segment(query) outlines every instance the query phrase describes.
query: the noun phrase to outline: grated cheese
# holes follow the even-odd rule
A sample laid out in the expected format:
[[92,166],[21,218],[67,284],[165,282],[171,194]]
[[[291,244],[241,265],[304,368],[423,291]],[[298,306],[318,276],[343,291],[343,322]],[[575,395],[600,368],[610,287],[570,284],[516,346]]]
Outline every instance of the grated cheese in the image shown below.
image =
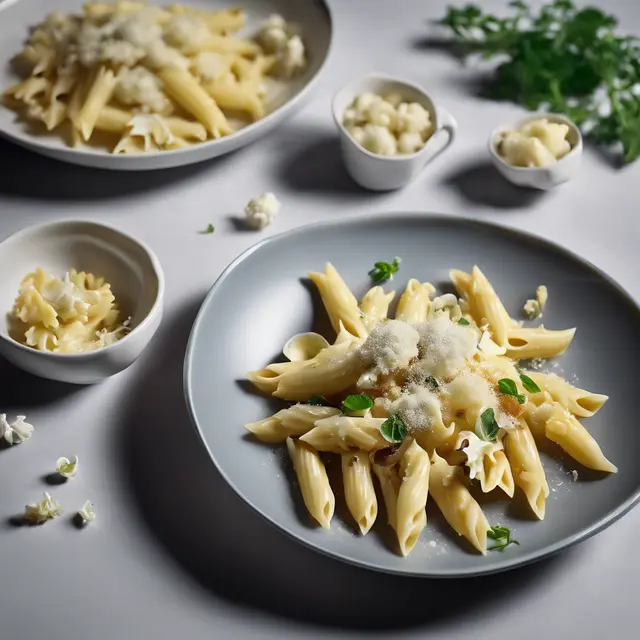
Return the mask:
[[412,385],[407,391],[400,396],[391,406],[391,413],[399,416],[403,421],[410,432],[422,431],[430,429],[436,424],[441,422],[441,405],[439,397],[427,388],[415,385]]
[[420,365],[426,374],[435,376],[437,378],[449,378],[459,372],[464,366],[468,358],[475,353],[477,349],[475,333],[466,326],[453,323],[447,315],[442,314],[416,326],[419,336]]
[[381,374],[386,375],[395,370],[408,367],[409,363],[418,356],[418,347],[419,335],[417,330],[407,323],[397,320],[389,320],[388,322],[377,325],[369,335],[359,350],[359,354],[365,365],[372,368],[369,372],[365,373],[364,376]]

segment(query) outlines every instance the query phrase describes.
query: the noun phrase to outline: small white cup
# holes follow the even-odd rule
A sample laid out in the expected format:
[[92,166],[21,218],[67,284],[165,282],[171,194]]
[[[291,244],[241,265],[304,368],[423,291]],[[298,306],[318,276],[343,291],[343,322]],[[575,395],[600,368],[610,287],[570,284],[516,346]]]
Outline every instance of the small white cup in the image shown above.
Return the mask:
[[[534,113],[507,124],[503,124],[496,128],[489,136],[488,147],[492,162],[503,176],[515,185],[533,188],[541,190],[548,190],[573,178],[579,170],[583,146],[582,135],[576,124],[564,115],[549,113]],[[529,122],[543,118],[553,123],[566,124],[569,128],[567,139],[572,148],[568,153],[553,164],[542,167],[520,167],[509,164],[498,152],[498,146],[504,132],[517,130]]]
[[[441,107],[436,106],[430,96],[419,86],[409,81],[378,73],[370,73],[346,85],[335,94],[332,104],[333,117],[340,133],[342,154],[345,165],[353,180],[364,188],[375,191],[387,191],[401,188],[413,181],[429,162],[448,147],[454,140],[457,124],[452,115]],[[383,156],[372,153],[359,145],[343,125],[344,113],[356,97],[366,92],[382,95],[397,93],[406,101],[419,103],[428,111],[434,126],[434,132],[422,148],[413,154],[392,156]]]
[[[0,242],[0,354],[17,366],[37,376],[70,383],[83,384],[95,383],[123,370],[133,363],[147,346],[160,324],[163,313],[164,275],[157,257],[145,244],[112,227],[90,221],[64,220],[51,223],[46,223],[23,229]],[[36,350],[15,340],[9,335],[10,325],[9,316],[22,278],[39,265],[58,276],[72,268],[93,273],[109,282],[123,317],[131,316],[131,331],[119,340],[108,346],[84,353],[70,354]]]

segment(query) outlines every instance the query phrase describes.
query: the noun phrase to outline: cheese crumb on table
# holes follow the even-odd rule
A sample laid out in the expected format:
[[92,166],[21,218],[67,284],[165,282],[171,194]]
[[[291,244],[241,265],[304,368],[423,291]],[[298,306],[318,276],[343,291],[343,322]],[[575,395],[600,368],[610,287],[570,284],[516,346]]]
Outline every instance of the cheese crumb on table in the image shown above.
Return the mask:
[[56,464],[56,470],[58,474],[67,479],[74,478],[77,472],[78,457],[74,455],[74,460],[72,461],[65,457],[61,457],[57,459]]
[[571,473],[573,482],[575,482],[578,480],[579,476],[578,471],[576,470],[572,470]]
[[77,512],[83,524],[87,524],[92,522],[96,520],[96,515],[91,501],[86,501],[81,509]]
[[30,438],[33,434],[34,428],[30,423],[25,422],[26,416],[17,416],[15,421],[11,424],[7,421],[6,414],[0,414],[0,437],[10,444],[19,444]]
[[257,198],[250,200],[245,209],[245,222],[250,228],[257,229],[262,229],[273,222],[280,209],[281,204],[273,193],[267,192]]
[[25,509],[24,518],[27,522],[34,524],[39,524],[51,519],[61,516],[62,510],[60,504],[52,498],[52,497],[48,492],[44,492],[44,497],[40,502],[26,505]]

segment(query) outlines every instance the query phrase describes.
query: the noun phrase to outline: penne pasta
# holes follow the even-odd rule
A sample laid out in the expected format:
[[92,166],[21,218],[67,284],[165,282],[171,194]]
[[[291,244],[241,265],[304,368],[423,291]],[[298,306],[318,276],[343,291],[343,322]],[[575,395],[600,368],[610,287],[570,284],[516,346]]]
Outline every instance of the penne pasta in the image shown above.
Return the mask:
[[323,528],[328,529],[335,509],[335,497],[331,489],[325,467],[318,453],[307,444],[289,437],[286,441],[288,451],[294,467],[305,506],[311,515]]
[[307,275],[317,287],[333,327],[337,333],[340,329],[340,322],[348,332],[359,338],[366,338],[368,332],[362,320],[357,300],[333,265],[328,262],[323,273],[311,272]]
[[463,536],[480,552],[486,555],[487,547],[487,531],[490,527],[478,503],[473,497],[464,483],[458,467],[450,466],[445,459],[434,453],[431,459],[431,466],[429,476],[429,492],[448,523],[458,535]]
[[473,306],[476,314],[474,318],[479,327],[487,323],[492,333],[492,340],[500,347],[506,346],[509,330],[512,325],[511,320],[499,297],[487,279],[478,267],[474,266],[471,276],[472,280],[469,295],[473,300]]
[[549,393],[551,397],[574,415],[578,417],[591,417],[603,406],[608,399],[608,396],[594,393],[575,387],[555,374],[548,374],[529,371],[526,373],[538,386],[542,391]]
[[345,497],[348,509],[356,522],[362,535],[366,535],[371,528],[377,518],[378,508],[377,500],[371,474],[371,466],[368,454],[362,451],[356,451],[341,454],[343,480]]
[[116,85],[117,80],[115,74],[112,70],[102,66],[99,69],[88,91],[83,105],[78,112],[76,125],[85,141],[89,140],[92,134],[100,113],[109,101]]
[[520,419],[518,428],[507,431],[503,441],[515,484],[523,491],[533,512],[540,520],[544,519],[547,498],[549,494],[549,489],[536,445],[528,426],[524,419]]
[[263,103],[256,93],[254,88],[247,82],[231,82],[224,80],[214,80],[205,85],[206,90],[220,108],[245,112],[255,121],[265,116],[265,108]]
[[215,102],[198,83],[193,76],[186,71],[176,67],[168,67],[161,70],[159,74],[164,83],[165,90],[171,98],[199,121],[215,139],[232,132],[224,114]]
[[292,407],[282,410],[270,417],[259,421],[247,424],[245,427],[261,441],[271,443],[284,442],[287,437],[300,437],[312,429],[317,421],[340,414],[340,410],[329,407],[301,404],[297,404]]
[[512,327],[509,331],[506,345],[507,351],[506,356],[513,359],[549,358],[561,355],[568,347],[572,340],[575,333],[575,328],[557,331],[545,329],[543,325],[533,328]]
[[314,427],[299,438],[310,445],[318,451],[336,453],[350,452],[354,449],[370,452],[387,447],[388,443],[380,433],[380,427],[385,420],[368,417],[350,417],[337,415],[316,422]]
[[414,440],[407,449],[399,463],[400,476],[401,482],[398,492],[396,510],[396,531],[401,552],[403,556],[407,556],[417,543],[420,533],[427,523],[427,519],[425,510],[429,491],[429,483],[430,463],[428,455]]
[[435,291],[433,285],[427,282],[422,284],[417,279],[411,279],[408,283],[406,288],[399,301],[396,313],[396,319],[413,324],[424,322],[427,318],[431,302],[431,297]]
[[376,286],[368,291],[362,299],[360,306],[360,311],[363,317],[362,320],[367,330],[369,331],[382,321],[387,319],[389,307],[395,296],[395,291],[385,293],[382,287]]
[[397,526],[397,502],[401,481],[399,474],[395,466],[389,467],[376,464],[373,464],[373,469],[380,485],[387,514],[387,519],[388,523],[395,531]]

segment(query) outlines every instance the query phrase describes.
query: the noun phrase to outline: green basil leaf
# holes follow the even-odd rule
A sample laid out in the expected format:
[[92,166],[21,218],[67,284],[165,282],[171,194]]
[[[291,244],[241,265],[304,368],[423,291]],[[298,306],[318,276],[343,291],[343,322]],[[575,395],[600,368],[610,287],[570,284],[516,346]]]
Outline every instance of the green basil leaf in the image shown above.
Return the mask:
[[526,401],[526,396],[519,394],[516,384],[512,379],[507,378],[503,378],[498,381],[498,386],[501,393],[514,397],[518,402],[520,404],[524,404]]
[[199,232],[202,234],[211,234],[215,232],[215,228],[213,224],[209,223],[209,225],[203,230]]
[[359,394],[347,396],[343,402],[343,412],[347,411],[350,412],[362,411],[370,408],[374,406],[374,402],[372,398],[366,394]]
[[380,432],[387,441],[394,444],[397,443],[401,443],[405,437],[407,432],[406,426],[401,418],[396,415],[392,415],[384,421],[380,428]]
[[458,324],[461,325],[465,326],[470,325],[469,321],[465,318],[463,317],[459,319]]
[[494,409],[488,408],[482,413],[477,421],[476,420],[475,431],[476,435],[482,440],[492,442],[496,440],[500,428],[495,419],[495,414]]
[[320,395],[313,395],[307,400],[306,404],[314,406],[331,406],[331,403],[324,397]]
[[540,393],[541,391],[540,387],[528,376],[524,374],[520,374],[520,378],[524,387],[528,392],[533,393]]

